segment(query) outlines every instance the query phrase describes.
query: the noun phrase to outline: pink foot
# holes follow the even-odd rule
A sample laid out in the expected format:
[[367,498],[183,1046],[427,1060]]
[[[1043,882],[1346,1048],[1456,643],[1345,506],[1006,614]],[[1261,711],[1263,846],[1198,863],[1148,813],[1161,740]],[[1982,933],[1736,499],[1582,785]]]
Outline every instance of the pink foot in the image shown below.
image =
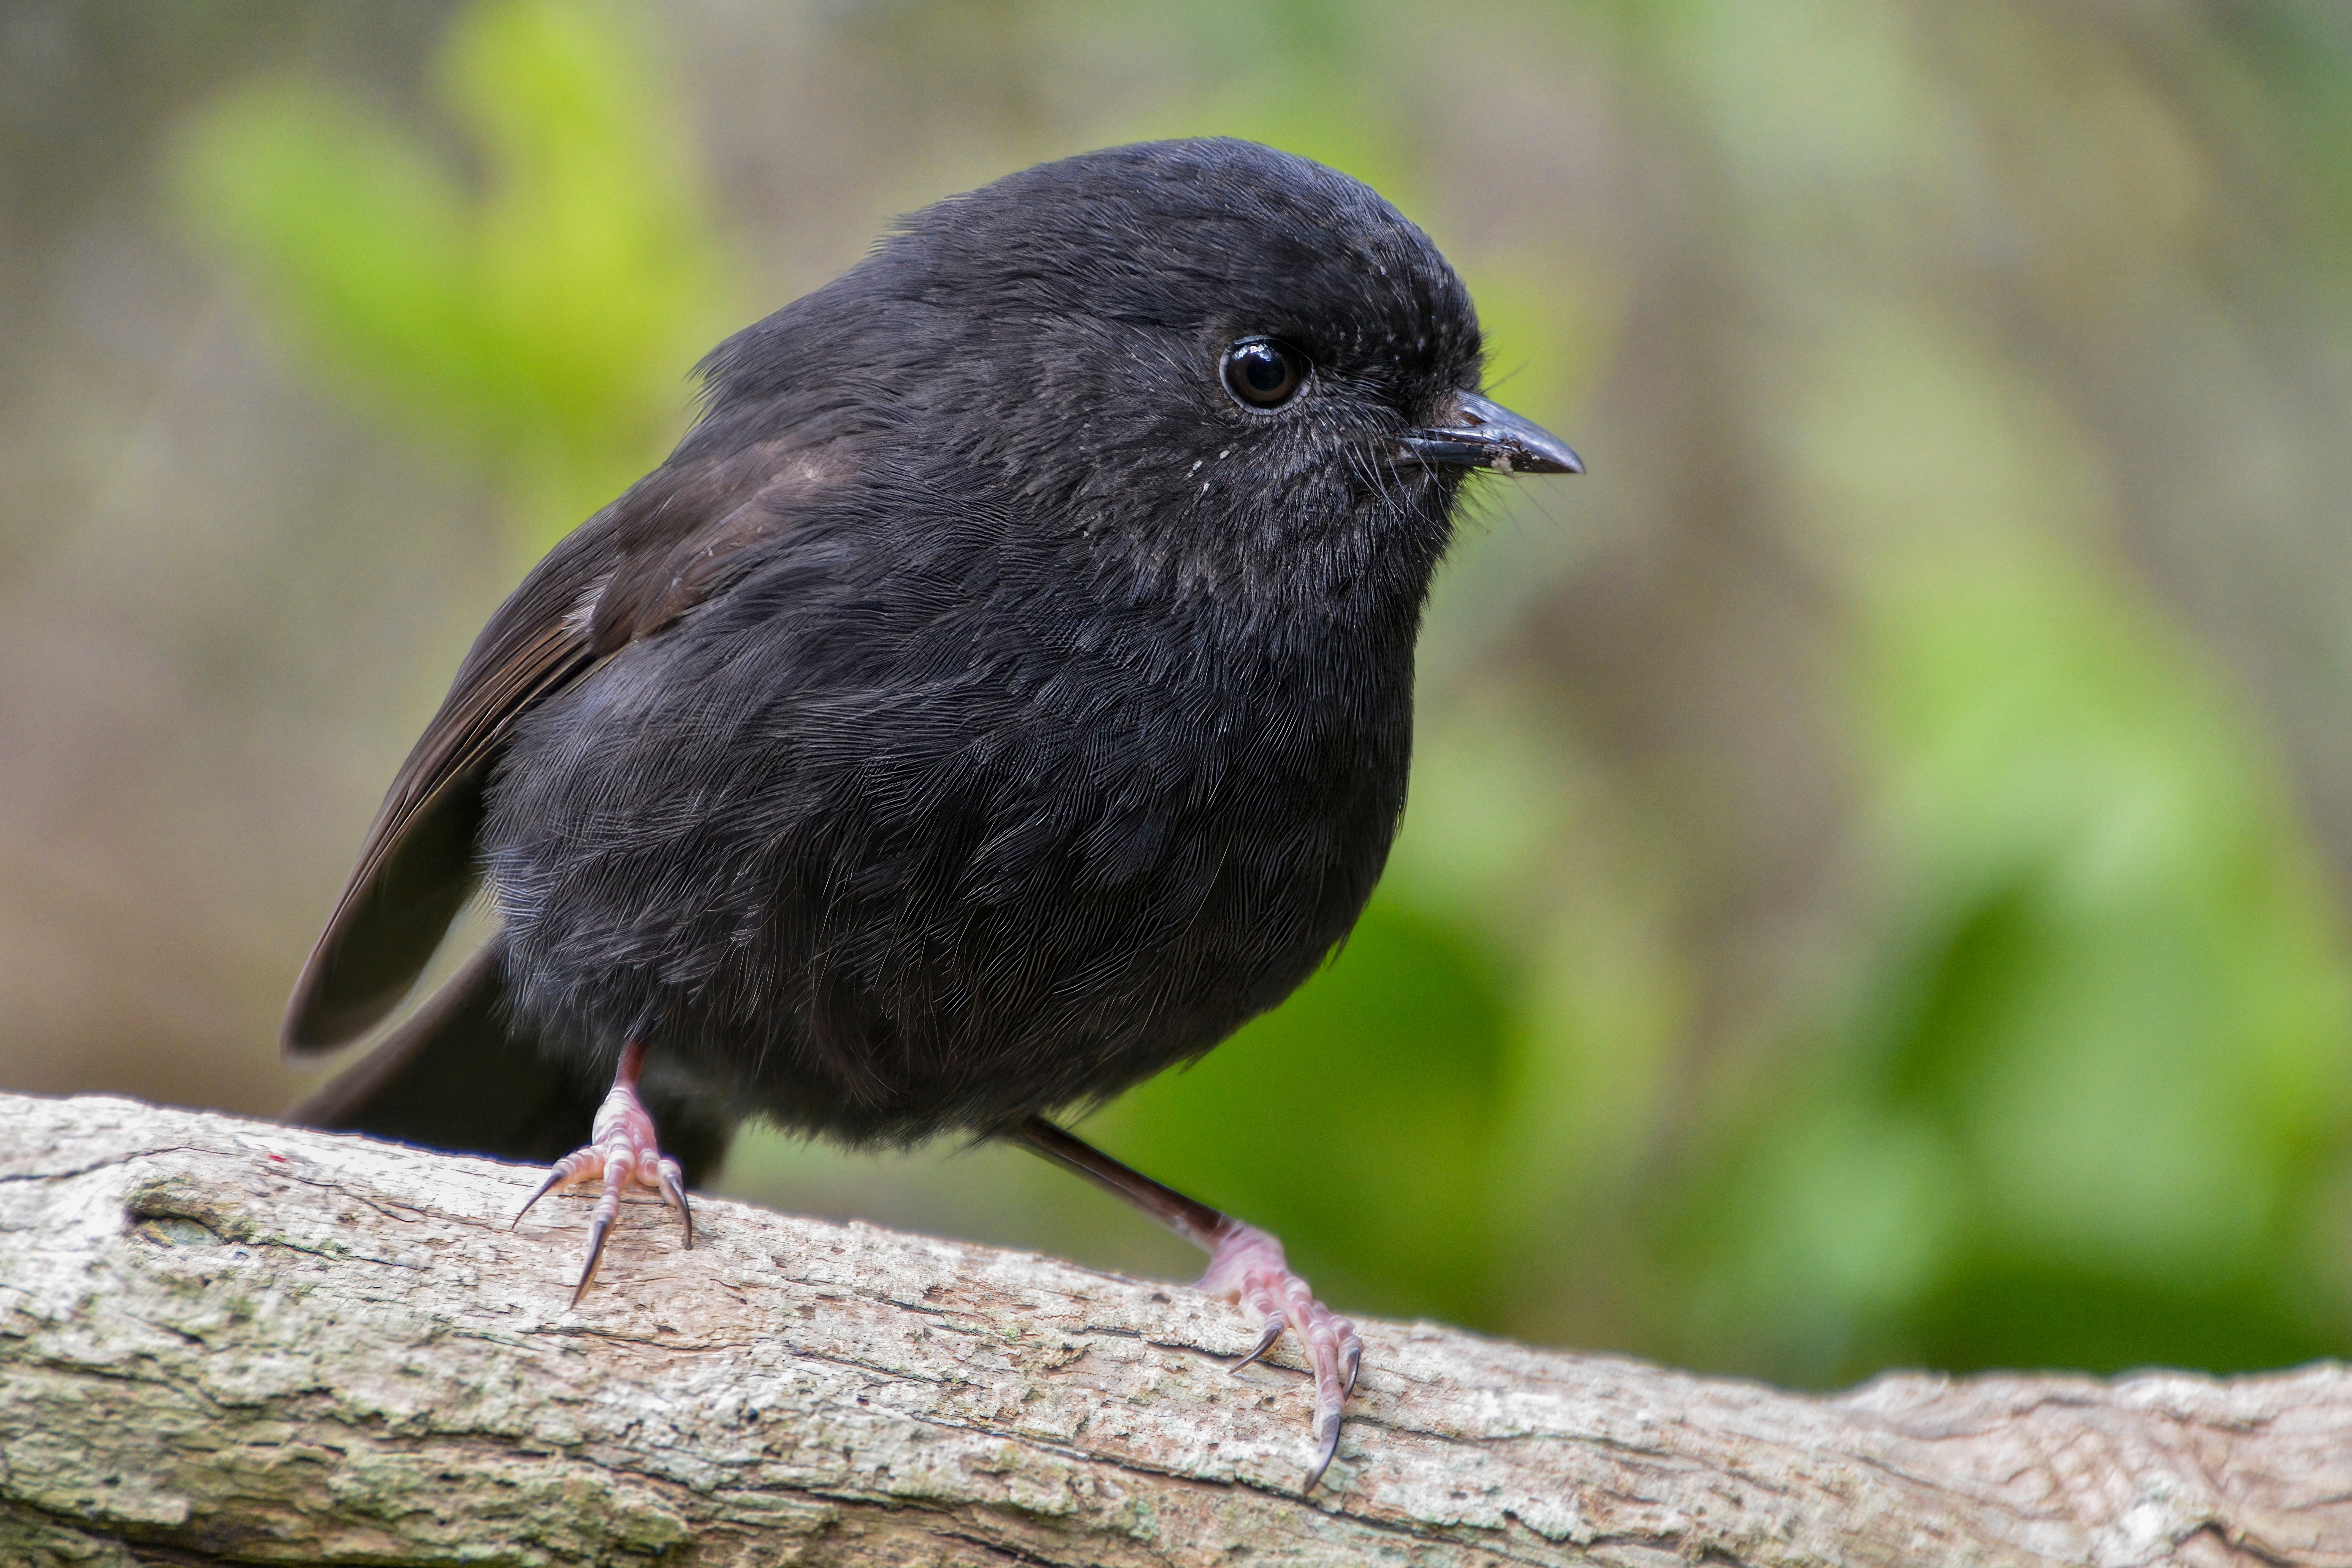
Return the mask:
[[1281,1242],[1265,1231],[1226,1218],[1213,1242],[1210,1266],[1200,1285],[1202,1290],[1235,1301],[1262,1319],[1260,1337],[1254,1348],[1235,1364],[1235,1371],[1264,1355],[1280,1338],[1286,1326],[1298,1335],[1313,1372],[1316,1392],[1314,1427],[1318,1451],[1302,1490],[1313,1490],[1336,1452],[1343,1407],[1360,1372],[1362,1345],[1356,1326],[1316,1300],[1305,1281],[1288,1270]]
[[546,1179],[517,1214],[510,1230],[540,1198],[587,1180],[602,1177],[605,1188],[593,1218],[587,1255],[571,1301],[575,1305],[596,1273],[608,1236],[617,1220],[622,1196],[632,1185],[656,1192],[683,1217],[686,1248],[692,1247],[693,1225],[678,1161],[661,1155],[653,1122],[635,1091],[646,1051],[642,1042],[632,1041],[625,1048],[613,1087],[594,1117],[590,1144],[556,1162]]

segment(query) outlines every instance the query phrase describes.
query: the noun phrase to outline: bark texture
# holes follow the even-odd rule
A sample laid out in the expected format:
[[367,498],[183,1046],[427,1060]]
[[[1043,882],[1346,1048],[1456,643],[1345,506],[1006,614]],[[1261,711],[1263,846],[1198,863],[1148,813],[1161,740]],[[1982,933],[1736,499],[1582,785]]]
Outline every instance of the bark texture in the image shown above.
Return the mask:
[[2227,1381],[2161,1372],[2120,1379],[1888,1376],[1840,1397],[1807,1397],[1613,1359],[1538,1351],[1423,1324],[1365,1323],[1365,1374],[1327,1489],[1301,1497],[1309,1389],[1296,1363],[1228,1372],[1252,1334],[1237,1311],[1188,1289],[1095,1274],[1055,1260],[702,1201],[691,1254],[664,1210],[635,1206],[580,1309],[565,1306],[587,1198],[550,1201],[509,1232],[535,1173],[488,1162],[118,1100],[0,1098],[0,1563],[1281,1563],[1285,1564],[2352,1563],[2352,1375],[2335,1364]]

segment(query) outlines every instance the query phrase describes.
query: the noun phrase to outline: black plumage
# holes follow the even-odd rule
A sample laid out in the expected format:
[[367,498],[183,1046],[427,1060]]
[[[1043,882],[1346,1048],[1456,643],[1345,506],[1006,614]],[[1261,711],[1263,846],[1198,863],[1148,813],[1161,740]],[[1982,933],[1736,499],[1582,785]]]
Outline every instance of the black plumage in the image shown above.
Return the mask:
[[[627,1044],[664,1143],[707,1168],[740,1115],[856,1142],[909,1141],[950,1130],[1066,1137],[1033,1117],[1103,1098],[1207,1049],[1295,988],[1345,934],[1372,892],[1405,801],[1415,631],[1465,469],[1572,469],[1566,447],[1479,397],[1480,334],[1466,290],[1428,239],[1368,187],[1308,162],[1245,142],[1210,140],[1118,148],[1031,169],[919,213],[845,275],[728,340],[705,361],[705,412],[670,458],[556,548],[490,622],[399,778],[289,1009],[287,1045],[306,1052],[357,1037],[398,1005],[480,878],[500,919],[491,945],[302,1115],[434,1144],[550,1159],[575,1145]],[[1185,1228],[1148,1192],[1047,1147]]]

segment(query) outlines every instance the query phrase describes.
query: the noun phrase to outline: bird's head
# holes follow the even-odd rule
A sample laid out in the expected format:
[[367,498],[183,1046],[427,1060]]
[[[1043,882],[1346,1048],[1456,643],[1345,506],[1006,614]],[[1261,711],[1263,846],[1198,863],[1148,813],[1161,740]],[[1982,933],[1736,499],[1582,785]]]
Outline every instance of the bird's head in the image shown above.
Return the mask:
[[1369,186],[1310,161],[1244,141],[1210,139],[1116,147],[1030,168],[913,214],[859,267],[719,350],[709,367],[714,405],[806,393],[813,376],[835,388],[834,418],[902,474],[958,489],[1026,531],[1062,537],[1173,579],[1311,592],[1381,558],[1423,582],[1450,536],[1450,511],[1464,473],[1581,472],[1566,444],[1481,395],[1481,332],[1466,288],[1427,236]]

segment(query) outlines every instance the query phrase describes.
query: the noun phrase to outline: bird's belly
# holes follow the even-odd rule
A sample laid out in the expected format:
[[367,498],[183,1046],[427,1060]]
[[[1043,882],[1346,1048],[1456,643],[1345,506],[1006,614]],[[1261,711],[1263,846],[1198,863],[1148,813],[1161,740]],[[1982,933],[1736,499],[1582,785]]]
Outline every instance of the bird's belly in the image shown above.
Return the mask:
[[782,1124],[857,1140],[908,1140],[1110,1094],[1214,1043],[1295,988],[1352,923],[1376,879],[1402,797],[1402,747],[1349,746],[1341,754],[1391,763],[1334,776],[1267,749],[1193,742],[1202,727],[1153,725],[1150,733],[1038,734],[976,707],[955,720],[898,705],[802,703],[765,743],[760,727],[615,721],[592,696],[569,715],[557,705],[518,740],[490,794],[483,860],[506,924],[508,988],[517,1018],[562,1056],[606,1059],[627,1039]]

